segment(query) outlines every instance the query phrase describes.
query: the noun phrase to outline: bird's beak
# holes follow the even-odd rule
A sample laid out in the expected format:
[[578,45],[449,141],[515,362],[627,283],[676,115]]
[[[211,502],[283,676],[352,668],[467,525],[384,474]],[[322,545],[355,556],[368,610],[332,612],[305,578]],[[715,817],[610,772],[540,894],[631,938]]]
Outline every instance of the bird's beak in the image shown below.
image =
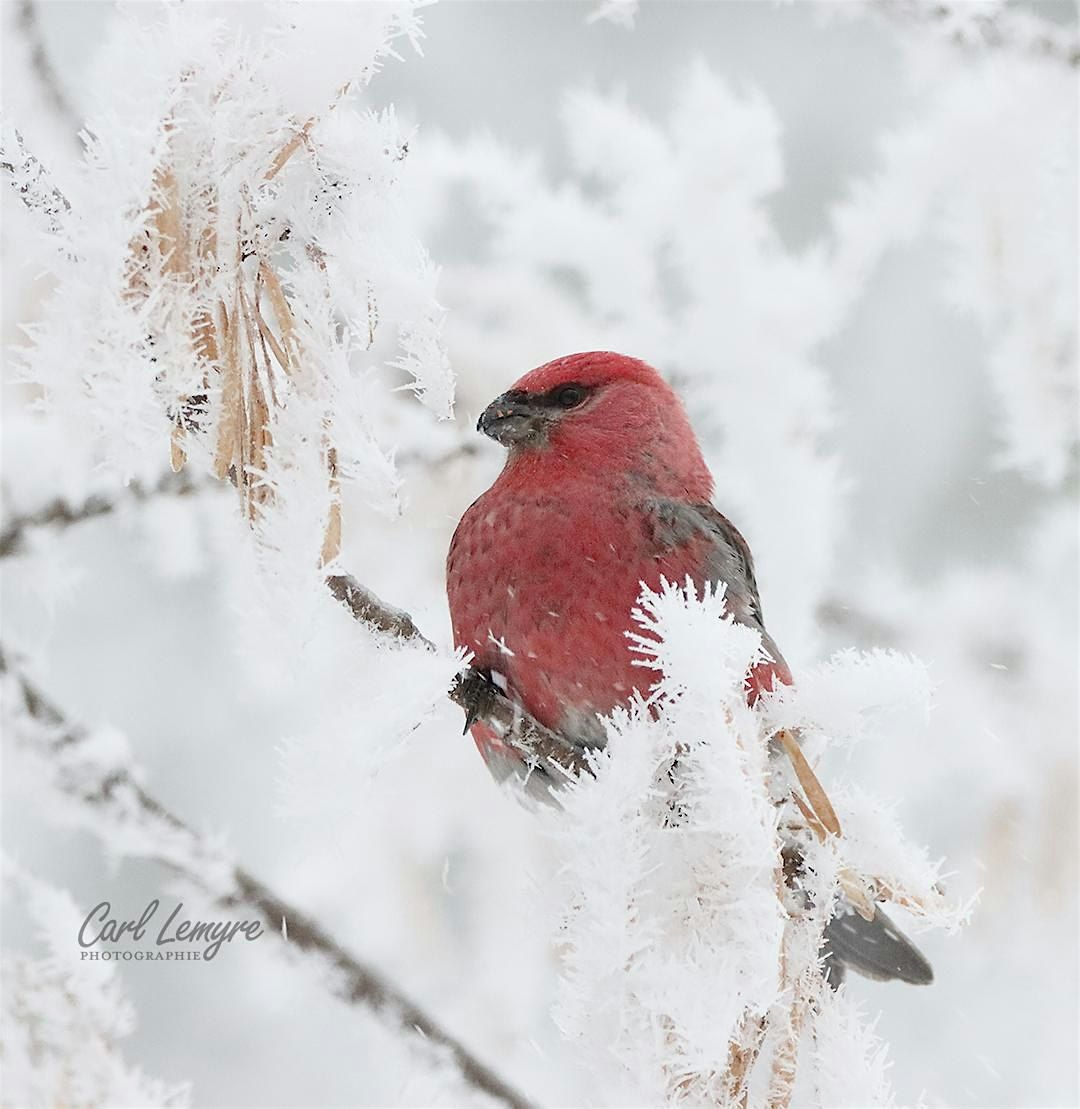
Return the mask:
[[521,395],[506,393],[495,399],[482,413],[477,424],[477,430],[507,447],[538,443],[545,439],[548,420],[545,413],[539,410]]

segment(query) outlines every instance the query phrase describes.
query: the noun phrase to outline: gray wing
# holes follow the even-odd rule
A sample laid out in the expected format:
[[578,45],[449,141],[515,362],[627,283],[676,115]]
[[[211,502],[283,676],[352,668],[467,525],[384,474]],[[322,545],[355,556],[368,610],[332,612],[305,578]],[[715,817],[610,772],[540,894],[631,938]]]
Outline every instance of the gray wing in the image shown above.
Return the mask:
[[879,907],[872,921],[867,921],[852,909],[842,907],[827,925],[822,951],[826,979],[836,988],[843,980],[844,972],[848,967],[865,977],[880,981],[899,980],[910,984],[925,985],[933,982],[932,968],[924,956]]
[[[774,661],[774,668],[784,681],[791,681],[790,670],[765,627],[749,544],[730,521],[710,504],[690,504],[669,499],[655,499],[647,505],[655,543],[667,553],[703,535],[710,541],[702,576],[711,582],[726,582],[728,607],[735,619],[761,631],[763,645]],[[863,976],[880,980],[898,980],[914,984],[929,984],[934,976],[928,961],[879,908],[873,921],[866,921],[846,905],[828,922],[822,952],[824,973],[834,988],[840,984],[848,967]]]
[[646,514],[652,528],[654,540],[663,551],[670,551],[686,544],[698,536],[704,536],[710,541],[704,566],[699,568],[703,578],[711,583],[725,582],[728,609],[736,620],[761,632],[765,649],[777,665],[777,669],[790,675],[783,657],[774,641],[765,628],[762,609],[751,552],[745,539],[731,521],[709,503],[689,503],[667,498],[654,498],[646,503]]

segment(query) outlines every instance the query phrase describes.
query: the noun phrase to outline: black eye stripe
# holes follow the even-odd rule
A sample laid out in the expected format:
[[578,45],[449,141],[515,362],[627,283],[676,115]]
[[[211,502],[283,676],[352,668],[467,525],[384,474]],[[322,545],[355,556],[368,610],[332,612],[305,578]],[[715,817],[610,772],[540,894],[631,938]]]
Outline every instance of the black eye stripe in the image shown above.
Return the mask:
[[568,410],[579,406],[593,393],[593,388],[574,382],[557,386],[543,393],[529,393],[522,390],[510,390],[497,399],[504,403],[528,408]]

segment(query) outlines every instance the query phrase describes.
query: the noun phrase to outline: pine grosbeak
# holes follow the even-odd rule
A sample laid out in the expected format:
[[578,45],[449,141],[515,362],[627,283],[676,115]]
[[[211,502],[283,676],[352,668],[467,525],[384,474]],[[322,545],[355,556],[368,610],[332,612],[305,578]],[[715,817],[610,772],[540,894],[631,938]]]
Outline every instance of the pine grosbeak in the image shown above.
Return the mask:
[[[487,407],[477,429],[509,449],[506,464],[493,485],[468,508],[453,536],[447,562],[447,588],[456,645],[473,654],[473,666],[543,725],[580,747],[602,745],[606,734],[598,717],[627,702],[635,688],[647,694],[649,671],[635,665],[626,634],[642,584],[656,590],[662,580],[725,583],[728,609],[736,620],[759,630],[768,659],[746,675],[747,696],[751,702],[778,682],[791,684],[791,672],[765,627],[749,547],[734,525],[710,504],[714,484],[682,404],[658,373],[641,361],[608,351],[569,355],[533,369]],[[930,966],[879,911],[872,923],[843,912],[829,925],[830,975],[838,978],[845,964],[869,976],[929,982]],[[481,720],[470,727],[477,746],[497,780],[530,774],[520,755]]]

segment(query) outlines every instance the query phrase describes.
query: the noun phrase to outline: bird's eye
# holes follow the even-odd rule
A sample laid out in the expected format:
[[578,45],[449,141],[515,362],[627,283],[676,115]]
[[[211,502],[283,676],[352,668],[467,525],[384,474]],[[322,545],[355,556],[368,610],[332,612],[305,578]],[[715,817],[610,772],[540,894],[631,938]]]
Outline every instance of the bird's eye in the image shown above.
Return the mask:
[[561,408],[568,409],[578,406],[586,399],[587,391],[582,385],[566,385],[557,390],[553,398],[556,405]]

